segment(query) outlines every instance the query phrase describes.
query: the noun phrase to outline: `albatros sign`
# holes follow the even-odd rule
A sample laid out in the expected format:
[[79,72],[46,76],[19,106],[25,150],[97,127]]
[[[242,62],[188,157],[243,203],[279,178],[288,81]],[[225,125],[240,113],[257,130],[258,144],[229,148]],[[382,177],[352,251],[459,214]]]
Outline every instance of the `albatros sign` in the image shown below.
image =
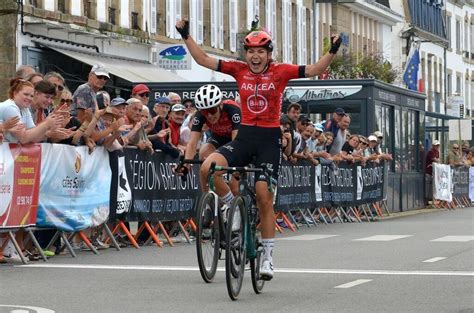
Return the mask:
[[331,86],[325,87],[317,86],[307,87],[289,87],[285,89],[283,100],[291,102],[310,101],[324,100],[337,99],[341,99],[352,95],[358,92],[363,88],[360,84],[355,86]]

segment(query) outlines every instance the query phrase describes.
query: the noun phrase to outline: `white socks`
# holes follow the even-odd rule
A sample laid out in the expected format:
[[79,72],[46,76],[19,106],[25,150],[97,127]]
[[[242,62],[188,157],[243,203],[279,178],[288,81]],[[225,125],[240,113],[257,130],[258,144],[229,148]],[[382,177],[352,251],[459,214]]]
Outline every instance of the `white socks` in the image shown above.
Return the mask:
[[269,260],[273,265],[272,257],[272,253],[274,245],[274,238],[269,238],[271,239],[262,239],[262,243],[264,250],[263,256],[263,260]]
[[230,208],[232,202],[234,198],[234,196],[230,190],[227,194],[222,197],[219,197],[222,202],[223,202]]

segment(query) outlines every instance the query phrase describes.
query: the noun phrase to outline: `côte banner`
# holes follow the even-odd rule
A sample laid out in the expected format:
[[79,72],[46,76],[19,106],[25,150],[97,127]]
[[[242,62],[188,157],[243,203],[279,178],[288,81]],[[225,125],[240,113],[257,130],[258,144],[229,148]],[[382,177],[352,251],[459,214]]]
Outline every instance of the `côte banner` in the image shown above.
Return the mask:
[[38,200],[41,158],[41,146],[36,144],[28,145],[5,144],[0,144],[0,228],[14,228],[35,225],[38,206]]
[[61,230],[70,232],[77,231],[100,225],[108,219],[109,213],[110,191],[112,173],[108,162],[109,154],[103,147],[97,147],[90,155],[86,146],[79,147],[55,144],[42,144],[42,153],[39,207],[37,217],[37,225],[41,227],[55,227]]

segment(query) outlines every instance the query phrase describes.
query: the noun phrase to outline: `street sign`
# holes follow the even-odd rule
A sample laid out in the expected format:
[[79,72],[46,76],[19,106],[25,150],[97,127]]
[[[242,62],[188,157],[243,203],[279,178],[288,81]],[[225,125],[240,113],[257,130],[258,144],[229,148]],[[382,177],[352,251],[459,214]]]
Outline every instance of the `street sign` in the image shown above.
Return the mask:
[[[447,103],[446,114],[452,116],[464,118],[464,98],[461,96],[451,96],[447,98]],[[461,111],[462,108],[462,113]]]
[[449,120],[449,141],[468,140],[472,140],[472,133],[471,129],[472,121],[471,119],[462,119],[458,120]]

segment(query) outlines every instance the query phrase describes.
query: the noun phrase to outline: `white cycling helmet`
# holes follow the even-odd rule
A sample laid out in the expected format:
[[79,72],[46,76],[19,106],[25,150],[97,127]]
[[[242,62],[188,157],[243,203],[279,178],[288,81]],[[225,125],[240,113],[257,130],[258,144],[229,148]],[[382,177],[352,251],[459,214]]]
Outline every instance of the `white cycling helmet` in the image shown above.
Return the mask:
[[218,106],[221,102],[222,98],[222,93],[218,86],[212,84],[208,84],[201,87],[197,90],[195,97],[195,107],[199,110],[203,109],[207,109]]

